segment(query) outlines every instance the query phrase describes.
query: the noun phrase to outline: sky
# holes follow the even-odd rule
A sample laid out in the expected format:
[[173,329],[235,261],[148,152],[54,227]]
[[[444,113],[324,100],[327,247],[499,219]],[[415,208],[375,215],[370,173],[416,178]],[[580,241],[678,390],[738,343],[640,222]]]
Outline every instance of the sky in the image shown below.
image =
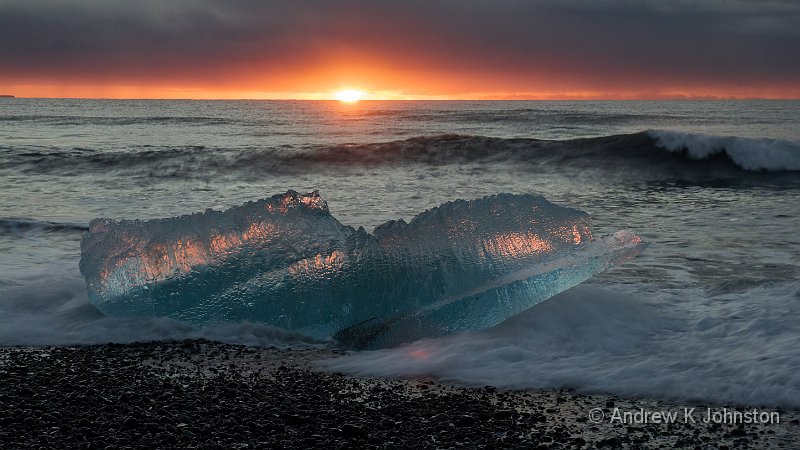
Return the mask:
[[525,99],[800,98],[800,1],[792,0],[407,0],[0,0],[0,94],[34,97],[165,98],[334,98],[337,90],[360,89],[368,99]]

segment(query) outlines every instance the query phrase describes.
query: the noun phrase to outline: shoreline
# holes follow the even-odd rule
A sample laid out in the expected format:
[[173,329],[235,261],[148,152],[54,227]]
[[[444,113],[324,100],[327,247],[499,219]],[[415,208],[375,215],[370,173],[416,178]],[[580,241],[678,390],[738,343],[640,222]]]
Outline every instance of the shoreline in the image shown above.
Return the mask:
[[[606,394],[585,394],[567,390],[502,391],[492,387],[465,387],[423,378],[407,379],[365,378],[321,371],[313,362],[343,354],[336,350],[315,348],[297,350],[255,347],[197,340],[189,341],[54,347],[0,347],[0,441],[10,448],[181,447],[267,448],[272,447],[326,448],[356,447],[379,448],[430,448],[449,447],[482,448],[617,448],[726,447],[793,448],[800,439],[800,410],[709,405],[641,399],[628,399]],[[711,412],[747,412],[752,410],[777,414],[781,423],[704,423],[707,406]],[[695,408],[695,422],[684,420],[686,408]],[[665,423],[664,413],[676,415],[676,419]],[[631,420],[613,420],[617,412],[620,417],[630,414]]]

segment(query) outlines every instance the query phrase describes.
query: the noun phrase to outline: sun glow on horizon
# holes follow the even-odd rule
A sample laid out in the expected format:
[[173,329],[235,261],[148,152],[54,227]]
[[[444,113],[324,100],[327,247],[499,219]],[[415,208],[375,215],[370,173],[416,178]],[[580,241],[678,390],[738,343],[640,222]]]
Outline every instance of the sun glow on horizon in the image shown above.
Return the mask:
[[336,92],[335,97],[339,101],[347,103],[354,103],[360,100],[365,96],[365,92],[360,90],[354,89],[347,89]]

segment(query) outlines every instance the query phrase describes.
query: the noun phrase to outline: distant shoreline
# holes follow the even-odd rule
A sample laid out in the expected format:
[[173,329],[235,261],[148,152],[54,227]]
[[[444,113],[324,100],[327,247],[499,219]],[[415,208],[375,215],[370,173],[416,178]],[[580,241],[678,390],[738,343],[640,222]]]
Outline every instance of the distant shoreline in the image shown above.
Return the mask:
[[14,95],[6,94],[0,94],[0,98],[15,98],[15,96]]

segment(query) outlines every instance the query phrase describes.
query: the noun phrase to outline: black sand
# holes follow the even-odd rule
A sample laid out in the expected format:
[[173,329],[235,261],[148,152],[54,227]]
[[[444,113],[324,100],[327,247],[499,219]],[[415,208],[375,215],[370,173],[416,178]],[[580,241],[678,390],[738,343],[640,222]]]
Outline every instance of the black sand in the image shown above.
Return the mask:
[[800,444],[800,411],[780,411],[782,423],[771,425],[666,424],[630,425],[588,420],[591,408],[602,408],[607,415],[616,407],[626,410],[684,408],[683,404],[638,400],[626,400],[604,395],[585,395],[567,391],[499,391],[491,387],[469,388],[439,384],[429,380],[387,380],[358,378],[315,370],[312,361],[337,355],[329,350],[285,350],[256,348],[199,341],[190,342],[43,348],[0,348],[0,448],[29,448],[447,448],[724,448],[728,447],[795,448]]

